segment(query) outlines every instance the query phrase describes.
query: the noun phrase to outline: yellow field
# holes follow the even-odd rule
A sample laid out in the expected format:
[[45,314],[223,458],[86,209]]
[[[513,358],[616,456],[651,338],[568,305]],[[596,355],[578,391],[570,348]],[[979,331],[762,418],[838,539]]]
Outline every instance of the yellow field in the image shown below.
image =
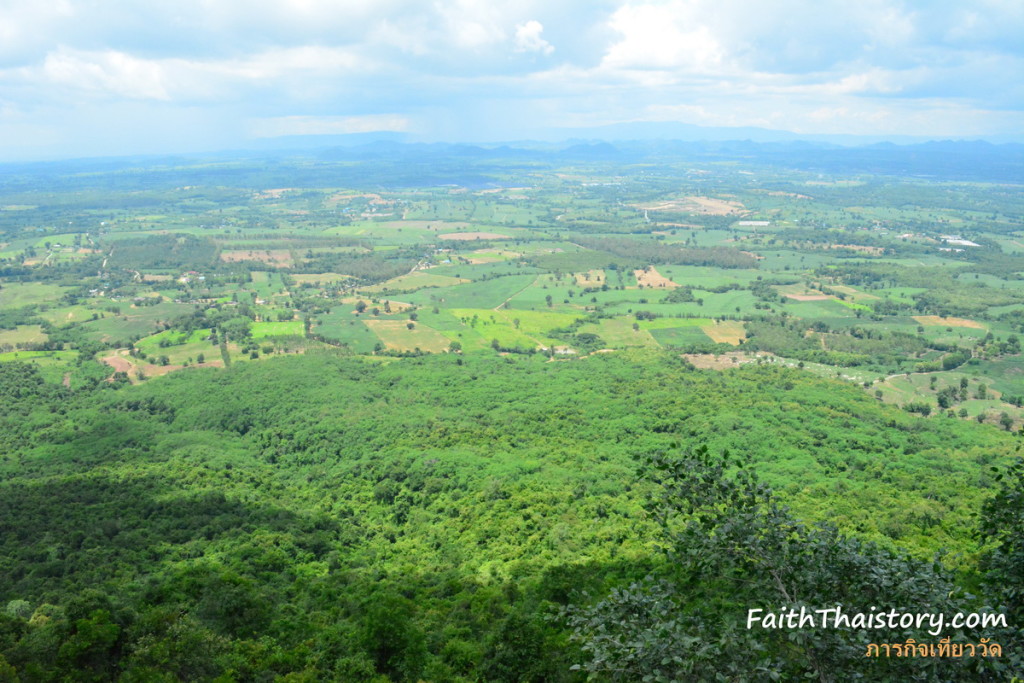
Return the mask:
[[653,267],[648,267],[647,269],[639,270],[635,270],[634,273],[639,286],[646,288],[656,288],[669,289],[678,287],[679,285],[670,279],[663,276]]
[[439,239],[462,241],[467,241],[481,239],[511,239],[509,236],[497,233],[483,232],[456,232],[437,235]]
[[962,327],[978,329],[987,329],[984,325],[972,320],[953,317],[927,316],[914,316],[912,317],[922,325],[931,326],[958,327]]
[[290,266],[292,262],[291,254],[289,250],[278,249],[276,250],[226,250],[221,252],[220,259],[225,262],[258,261],[272,265],[282,267]]
[[575,280],[577,285],[583,287],[599,287],[606,284],[606,277],[603,270],[590,270],[585,273],[575,273]]
[[422,350],[435,353],[442,352],[448,348],[451,342],[448,338],[431,328],[415,323],[412,330],[408,329],[408,321],[402,320],[377,320],[364,320],[364,324],[371,329],[388,349],[402,351],[411,351],[418,347]]
[[746,337],[746,333],[744,327],[744,323],[740,321],[722,321],[722,322],[701,328],[710,339],[717,343],[728,343],[734,345],[738,345],[740,341]]
[[352,276],[336,273],[317,273],[312,274],[295,274],[291,276],[298,284],[310,283],[317,284],[315,283],[326,284],[340,282],[350,279]]

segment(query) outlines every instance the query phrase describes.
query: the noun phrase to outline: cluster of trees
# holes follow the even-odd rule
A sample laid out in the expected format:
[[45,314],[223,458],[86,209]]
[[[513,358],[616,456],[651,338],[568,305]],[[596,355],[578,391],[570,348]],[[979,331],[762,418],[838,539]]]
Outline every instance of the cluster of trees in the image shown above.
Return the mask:
[[400,249],[386,254],[372,253],[328,252],[317,254],[303,265],[301,272],[318,273],[342,273],[353,277],[366,284],[382,282],[409,272],[418,262],[419,254],[406,253]]
[[645,264],[672,264],[713,266],[725,268],[757,268],[756,258],[739,250],[722,247],[700,248],[684,248],[667,245],[655,240],[616,238],[578,237],[574,240],[582,246],[596,251],[609,253],[623,258],[634,259]]
[[321,353],[236,365],[224,371],[187,370],[137,386],[77,391],[45,382],[32,365],[0,364],[0,639],[0,670],[34,681],[73,676],[124,680],[285,677],[301,680],[570,680],[570,665],[588,661],[566,625],[546,618],[561,606],[584,604],[580,589],[599,596],[671,564],[649,551],[658,527],[640,509],[652,484],[633,475],[639,457],[667,450],[679,437],[744,452],[762,475],[781,486],[800,518],[826,518],[888,547],[899,543],[923,554],[942,545],[974,557],[970,517],[994,479],[986,470],[1015,445],[1014,437],[973,422],[924,421],[873,401],[854,387],[830,383],[793,370],[751,366],[725,374],[701,373],[671,354],[632,353],[593,355],[583,361],[550,363],[543,356],[433,355],[380,364]]
[[[810,329],[816,333],[808,335],[808,325],[804,321],[767,318],[748,322],[745,348],[766,351],[801,360],[843,366],[868,366],[880,368],[893,368],[915,360],[918,355],[932,348],[924,338],[899,332],[883,332],[857,327],[840,330],[831,330],[823,323],[812,323]],[[945,363],[947,357],[951,368],[962,364],[969,355],[953,353],[948,355],[938,364]]]
[[[1012,466],[1008,483],[987,506],[980,533],[997,544],[984,557],[986,596],[973,596],[957,586],[956,576],[936,559],[919,559],[847,536],[830,524],[804,524],[752,470],[699,446],[677,454],[657,454],[647,459],[644,472],[656,485],[647,510],[660,527],[666,563],[642,581],[614,591],[597,604],[566,608],[563,613],[587,656],[578,666],[592,675],[613,680],[703,681],[812,679],[826,682],[865,679],[876,681],[1000,681],[1024,671],[1024,636],[1018,626],[1024,592],[1024,569],[1020,535],[1010,531],[1024,523],[1024,464]],[[1003,617],[987,628],[957,628],[948,623],[938,632],[930,622],[876,626],[829,627],[815,611],[839,608],[850,619],[857,614],[873,615],[876,610],[949,615],[971,611]],[[985,638],[1000,647],[999,656],[989,656],[988,646],[973,658],[917,658],[917,644],[938,646],[942,637],[961,644]],[[869,656],[871,643],[911,643],[914,658]],[[810,625],[772,621],[775,612],[813,616]]]
[[208,269],[216,265],[219,251],[213,240],[188,234],[168,234],[118,240],[109,251],[107,262],[107,268],[151,269],[202,270]]

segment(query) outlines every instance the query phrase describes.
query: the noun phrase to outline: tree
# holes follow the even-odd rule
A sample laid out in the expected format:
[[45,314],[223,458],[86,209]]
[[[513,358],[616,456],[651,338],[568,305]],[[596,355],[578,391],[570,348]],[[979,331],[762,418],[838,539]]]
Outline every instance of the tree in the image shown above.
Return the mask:
[[[937,561],[920,560],[844,535],[828,524],[809,526],[795,519],[774,493],[747,468],[736,469],[728,454],[714,456],[702,445],[677,455],[658,454],[647,459],[644,470],[657,486],[646,510],[661,528],[667,562],[661,570],[591,606],[566,608],[564,614],[587,659],[577,667],[597,678],[612,680],[695,681],[812,679],[824,683],[857,679],[877,681],[961,681],[998,680],[1006,670],[1004,662],[879,658],[865,657],[867,643],[938,642],[924,629],[780,628],[765,618],[784,609],[809,610],[840,608],[845,615],[872,614],[872,607],[883,606],[903,612],[959,612],[972,600],[955,587],[952,574]],[[947,629],[942,633],[960,641],[977,636]]]
[[1024,526],[1024,458],[1018,458],[1014,464],[1002,471],[994,467],[995,477],[1000,486],[999,492],[983,506],[978,534],[983,541],[996,545],[982,556],[981,567],[985,573],[986,584],[999,603],[1005,606],[1010,624],[1024,624],[1024,534],[1020,534]]

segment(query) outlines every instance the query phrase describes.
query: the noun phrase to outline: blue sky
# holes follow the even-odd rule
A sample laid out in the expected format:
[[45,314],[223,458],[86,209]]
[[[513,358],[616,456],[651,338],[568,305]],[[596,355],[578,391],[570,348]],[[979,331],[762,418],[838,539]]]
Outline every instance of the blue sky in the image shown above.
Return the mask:
[[546,0],[0,0],[0,160],[238,148],[263,137],[393,130],[430,140],[493,141],[529,138],[547,130],[640,121],[674,121],[707,126],[754,126],[811,134],[918,135],[934,137],[1024,137],[1024,8],[1022,0],[903,2],[895,0]]

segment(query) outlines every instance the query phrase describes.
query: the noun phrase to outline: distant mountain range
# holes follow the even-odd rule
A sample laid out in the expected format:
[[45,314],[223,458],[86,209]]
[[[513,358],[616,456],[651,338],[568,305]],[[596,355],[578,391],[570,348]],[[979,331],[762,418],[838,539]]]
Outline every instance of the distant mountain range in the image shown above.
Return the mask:
[[[195,184],[198,173],[211,183],[237,184],[273,182],[287,186],[320,186],[325,183],[403,187],[422,185],[458,184],[469,187],[485,187],[493,182],[495,172],[538,163],[552,165],[599,163],[612,166],[616,173],[633,173],[638,166],[686,162],[731,162],[750,168],[760,165],[822,174],[896,176],[1020,184],[1024,178],[1024,144],[961,140],[915,142],[907,145],[882,140],[851,146],[828,140],[814,140],[772,131],[759,131],[774,140],[728,138],[723,131],[756,133],[759,129],[712,129],[672,124],[661,127],[641,126],[647,133],[685,131],[705,136],[698,140],[662,137],[614,138],[641,130],[629,124],[599,128],[607,138],[583,137],[484,144],[459,144],[419,141],[404,133],[365,133],[349,135],[299,136],[263,139],[248,149],[199,154],[165,155],[0,164],[0,186],[12,189],[34,176],[62,177],[68,183],[74,174],[101,173],[106,183],[128,182],[124,173],[137,169],[161,170],[162,182],[173,186]],[[85,175],[73,182],[92,182]],[[206,166],[210,159],[221,163]]]
[[[628,122],[594,127],[552,128],[537,132],[528,140],[488,141],[474,141],[473,144],[489,147],[499,144],[515,147],[531,147],[580,143],[638,141],[724,142],[743,141],[765,143],[805,142],[844,147],[860,147],[879,144],[910,145],[933,142],[935,138],[924,136],[862,135],[842,134],[802,134],[786,131],[752,127],[711,127],[675,122]],[[309,149],[339,146],[357,146],[377,142],[418,143],[440,142],[408,133],[381,131],[376,132],[334,135],[287,136],[254,140],[247,147],[260,150]],[[986,142],[994,144],[1018,143],[1024,145],[1024,133],[1017,135],[991,136],[968,136],[946,141],[959,142]]]

